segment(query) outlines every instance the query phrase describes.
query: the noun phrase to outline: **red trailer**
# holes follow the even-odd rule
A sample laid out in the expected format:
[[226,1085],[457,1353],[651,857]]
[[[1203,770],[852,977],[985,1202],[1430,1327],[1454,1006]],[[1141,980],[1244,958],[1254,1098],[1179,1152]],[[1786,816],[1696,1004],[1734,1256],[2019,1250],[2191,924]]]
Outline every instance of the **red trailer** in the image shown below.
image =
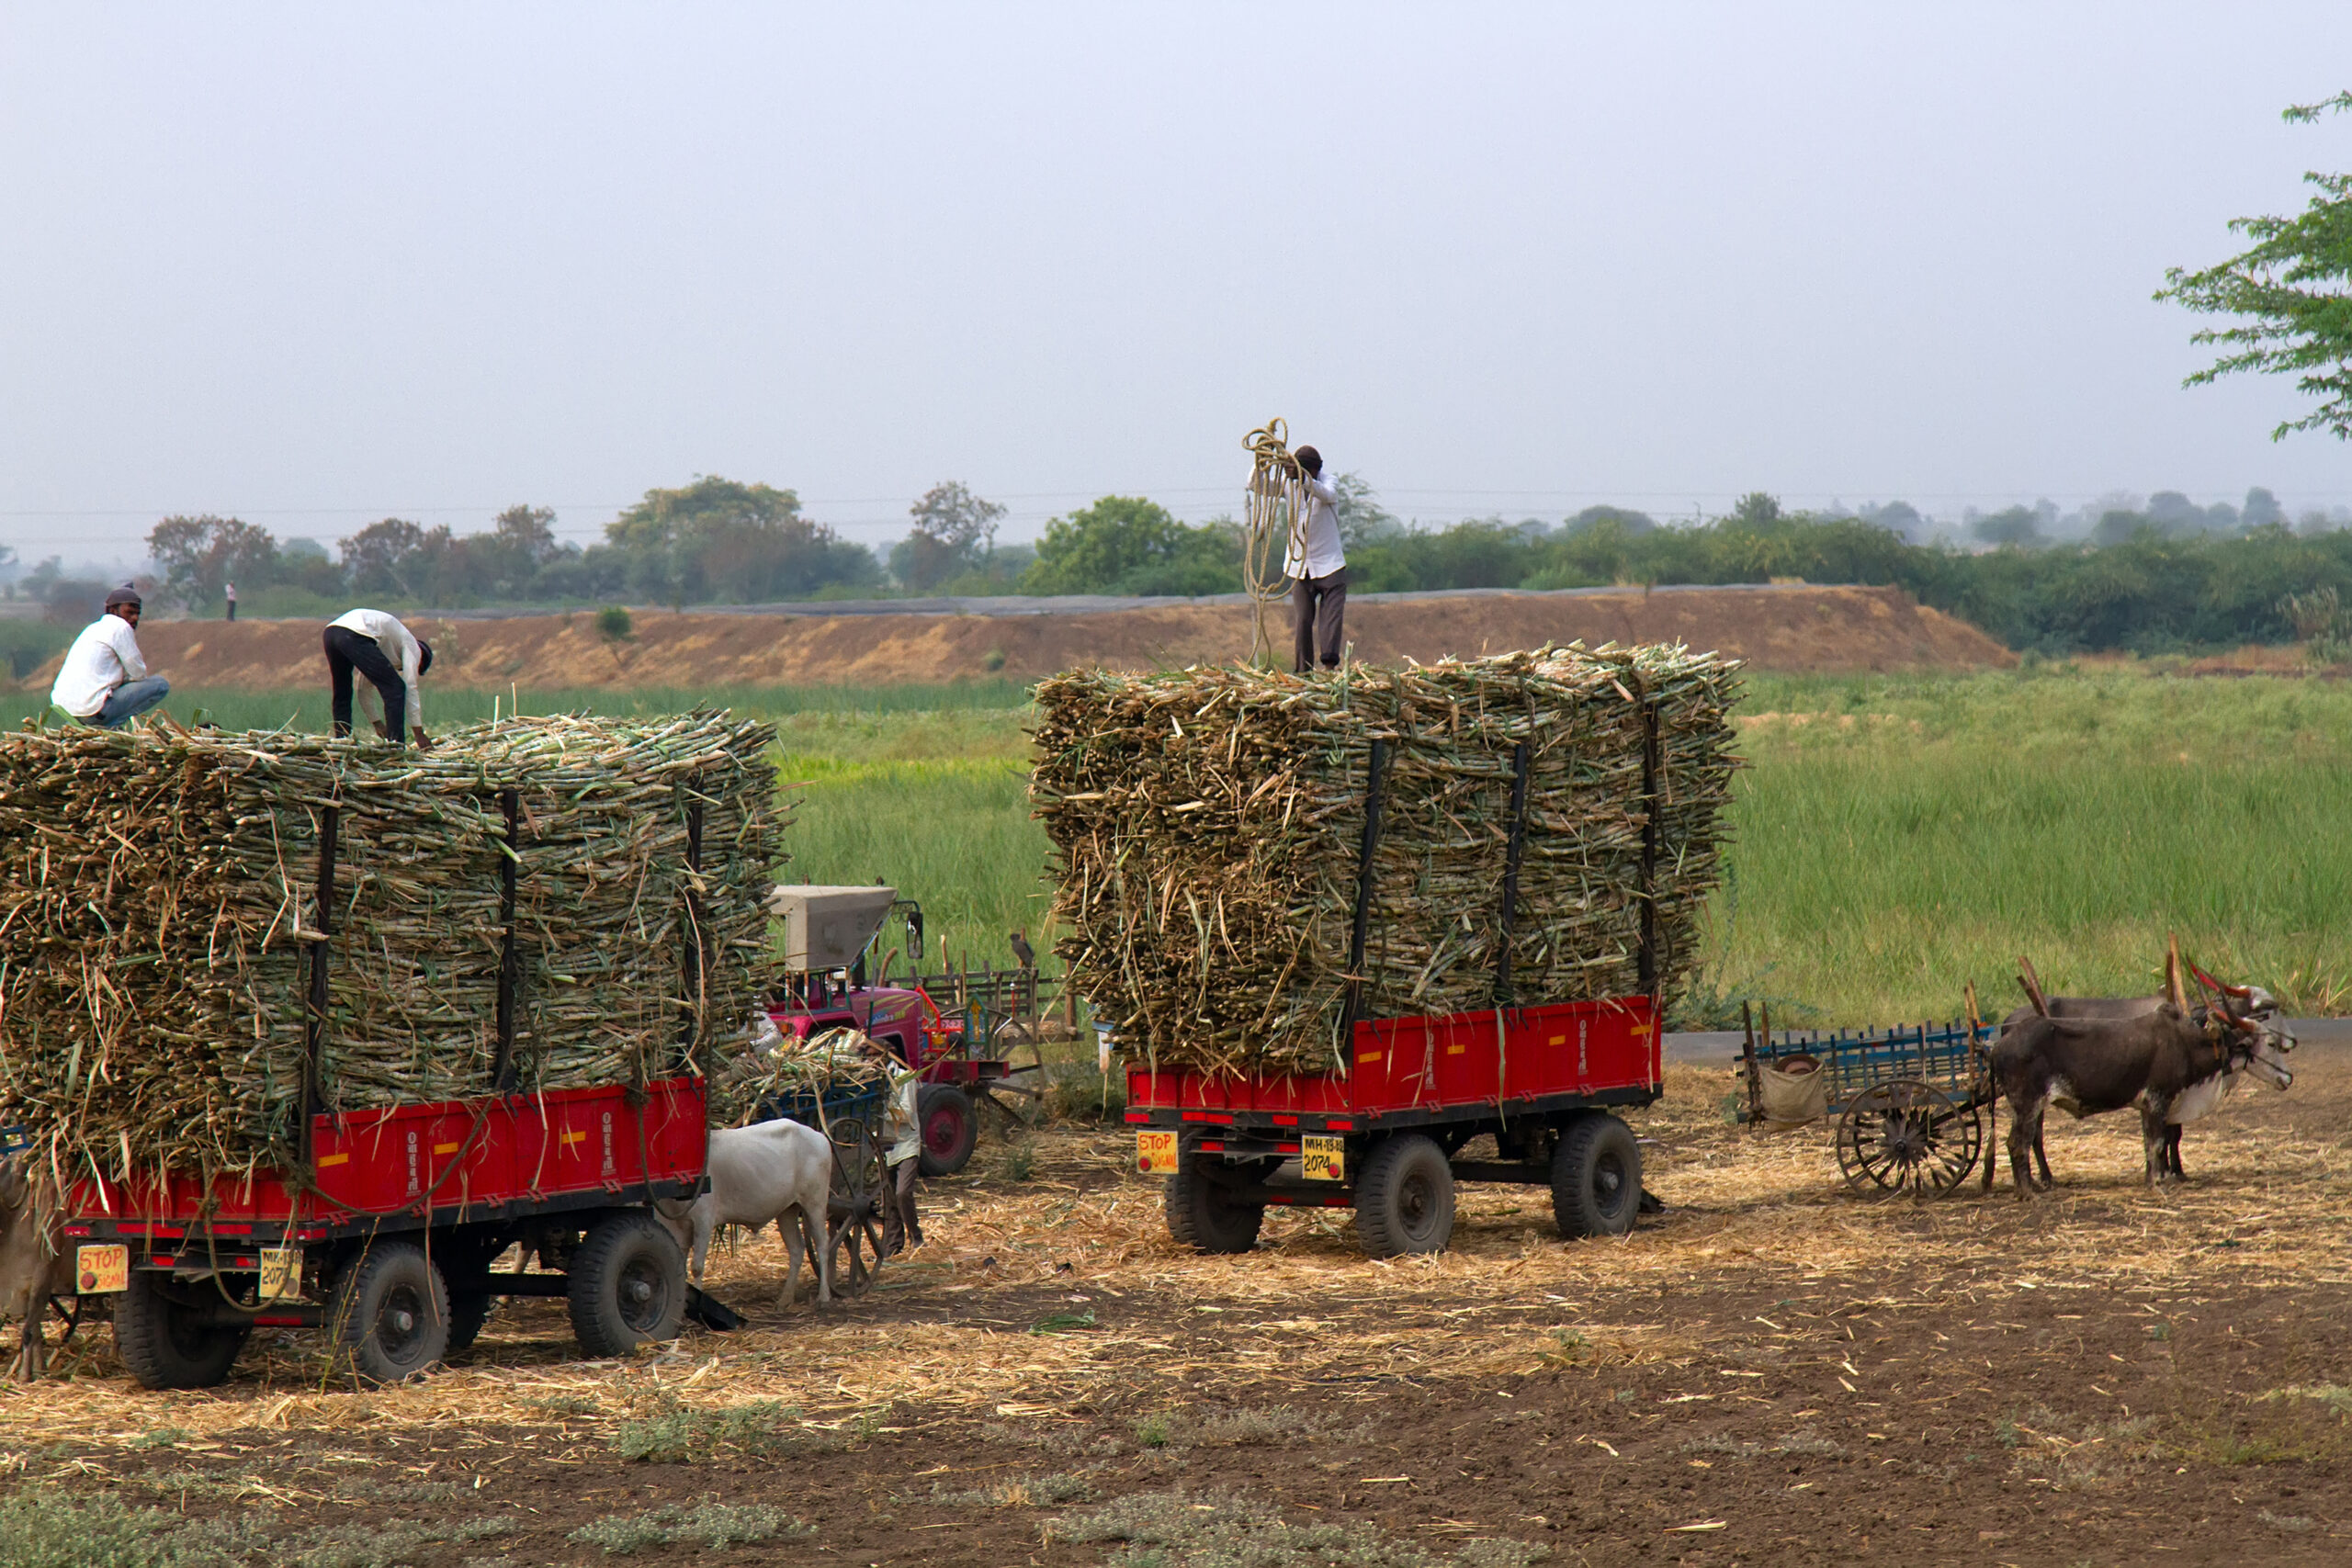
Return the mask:
[[[1612,1108],[1647,1106],[1662,1093],[1662,1041],[1652,998],[1638,997],[1505,1009],[1436,1017],[1358,1021],[1351,1060],[1346,1073],[1233,1077],[1129,1064],[1127,1121],[1137,1125],[1137,1169],[1167,1175],[1167,1222],[1175,1239],[1208,1252],[1245,1252],[1255,1244],[1267,1205],[1354,1207],[1364,1249],[1374,1258],[1444,1250],[1453,1226],[1455,1181],[1496,1181],[1550,1187],[1560,1232],[1567,1237],[1625,1234],[1641,1205],[1641,1161],[1636,1139]],[[1482,1134],[1494,1137],[1495,1158],[1463,1159],[1460,1152]]]
[[[209,1179],[172,1171],[119,1180],[93,1172],[64,1193],[62,1234],[74,1251],[75,1293],[111,1297],[117,1345],[127,1365],[148,1388],[207,1387],[223,1381],[254,1326],[324,1326],[338,1337],[365,1380],[396,1382],[470,1345],[497,1297],[562,1297],[581,1344],[591,1356],[621,1356],[645,1341],[674,1337],[687,1314],[719,1328],[742,1321],[687,1285],[683,1248],[651,1207],[660,1200],[691,1200],[705,1188],[708,1110],[691,1024],[673,1055],[670,1074],[649,1082],[536,1091],[519,1089],[514,1058],[522,968],[515,916],[516,857],[504,863],[492,1093],[453,1101],[333,1111],[320,1079],[335,946],[331,919],[311,942],[300,1149],[286,1168]],[[340,807],[322,808],[318,908],[334,909]],[[682,994],[693,996],[710,961],[690,926],[681,964]],[[701,807],[689,804],[687,867],[700,867]],[[510,842],[518,832],[517,794],[503,792]],[[519,1244],[516,1267],[493,1273],[492,1264]]]
[[[324,1326],[335,1333],[366,1379],[397,1382],[471,1344],[496,1297],[537,1296],[566,1299],[578,1339],[591,1356],[620,1356],[644,1341],[674,1337],[687,1314],[725,1326],[733,1316],[688,1288],[680,1247],[650,1210],[656,1199],[691,1199],[702,1189],[707,1140],[703,1080],[686,1076],[650,1084],[641,1094],[620,1086],[508,1095],[311,1118],[308,1174],[285,1169],[222,1179],[82,1179],[69,1190],[64,1228],[81,1295],[112,1294],[117,1345],[132,1372],[149,1388],[206,1387],[222,1381],[254,1326]],[[524,1249],[515,1270],[492,1272],[491,1263],[518,1243]]]
[[[1493,1008],[1437,1017],[1363,1017],[1375,852],[1380,841],[1387,741],[1372,741],[1347,975],[1348,1055],[1340,1071],[1317,1075],[1215,1077],[1129,1062],[1127,1121],[1138,1124],[1138,1169],[1167,1174],[1167,1223],[1175,1239],[1209,1252],[1245,1252],[1254,1245],[1268,1204],[1355,1208],[1362,1244],[1374,1258],[1442,1251],[1451,1237],[1457,1179],[1550,1187],[1555,1220],[1566,1238],[1630,1232],[1643,1203],[1638,1141],[1612,1109],[1652,1104],[1663,1092],[1663,1055],[1652,886],[1657,850],[1654,821],[1644,825],[1635,995],[1606,999],[1518,1006],[1513,987],[1513,931],[1525,835],[1530,753],[1523,742],[1513,750],[1508,845],[1500,892]],[[1654,713],[1644,757],[1644,795],[1654,795],[1658,759]],[[1479,1135],[1492,1135],[1493,1159],[1456,1157]]]

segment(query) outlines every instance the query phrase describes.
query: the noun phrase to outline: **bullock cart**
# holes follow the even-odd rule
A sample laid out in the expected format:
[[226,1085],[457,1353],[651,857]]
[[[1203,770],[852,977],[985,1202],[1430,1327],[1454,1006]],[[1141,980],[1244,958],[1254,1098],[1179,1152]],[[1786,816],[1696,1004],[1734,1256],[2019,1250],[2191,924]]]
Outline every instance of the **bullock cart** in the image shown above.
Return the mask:
[[888,1083],[848,1082],[778,1093],[763,1101],[754,1121],[787,1118],[820,1130],[829,1141],[833,1166],[824,1244],[831,1258],[833,1289],[837,1293],[860,1294],[869,1286],[883,1259],[885,1185],[890,1178],[885,1156]]
[[[1126,1121],[1137,1126],[1137,1169],[1166,1176],[1166,1213],[1171,1235],[1207,1253],[1245,1253],[1255,1244],[1267,1206],[1352,1207],[1364,1249],[1374,1258],[1443,1251],[1451,1236],[1457,1181],[1502,1182],[1549,1188],[1561,1234],[1572,1237],[1626,1234],[1642,1206],[1641,1159],[1637,1140],[1613,1110],[1650,1105],[1662,1092],[1662,1045],[1654,998],[1638,997],[1500,1009],[1434,1017],[1362,1020],[1353,1024],[1348,1070],[1330,1074],[1219,1075],[1130,1062]],[[1481,1134],[1493,1137],[1494,1158],[1462,1158],[1464,1148]]]
[[1996,1094],[1988,1055],[1997,1026],[1971,1021],[1906,1025],[1883,1030],[1823,1032],[1771,1031],[1768,1013],[1760,1033],[1750,1018],[1740,1057],[1745,1094],[1741,1120],[1764,1121],[1764,1074],[1793,1068],[1821,1074],[1827,1113],[1836,1119],[1835,1146],[1842,1177],[1851,1190],[1870,1196],[1907,1190],[1921,1196],[1943,1196],[1957,1189],[1984,1156],[1988,1112]]

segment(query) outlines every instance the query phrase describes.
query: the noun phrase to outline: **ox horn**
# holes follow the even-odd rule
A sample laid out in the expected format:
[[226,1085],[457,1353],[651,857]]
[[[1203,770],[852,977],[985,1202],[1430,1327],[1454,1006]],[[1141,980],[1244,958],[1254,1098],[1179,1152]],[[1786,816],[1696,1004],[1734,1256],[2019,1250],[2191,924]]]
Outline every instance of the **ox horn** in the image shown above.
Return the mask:
[[2042,1017],[2050,1017],[2050,1010],[2034,967],[2030,958],[2020,953],[2018,960],[2021,972],[2017,977],[2036,1014]]
[[2182,978],[2180,956],[2176,934],[2169,934],[2165,969],[2165,996],[2172,1005],[2184,1013],[2188,1012],[2188,1003]]

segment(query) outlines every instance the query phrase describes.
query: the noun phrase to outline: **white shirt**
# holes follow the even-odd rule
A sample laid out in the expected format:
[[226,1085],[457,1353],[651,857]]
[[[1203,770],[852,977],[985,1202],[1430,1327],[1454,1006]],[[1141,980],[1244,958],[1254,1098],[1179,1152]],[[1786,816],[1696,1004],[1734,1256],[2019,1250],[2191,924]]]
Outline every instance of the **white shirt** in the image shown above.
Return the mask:
[[1293,580],[1327,577],[1343,570],[1345,562],[1336,511],[1339,494],[1333,484],[1320,479],[1301,474],[1308,497],[1305,519],[1294,521],[1284,570]]
[[148,671],[130,624],[109,612],[83,630],[70,647],[52,686],[51,700],[73,716],[86,718],[98,714],[109,695],[125,682],[146,678]]
[[401,621],[385,612],[359,607],[336,619],[333,624],[375,640],[399,670],[406,687],[407,725],[410,729],[422,729],[420,651],[417,641]]
[[922,1148],[919,1105],[921,1083],[918,1075],[909,1072],[897,1077],[888,1102],[887,1131],[894,1139],[886,1157],[888,1164],[894,1167],[918,1156]]

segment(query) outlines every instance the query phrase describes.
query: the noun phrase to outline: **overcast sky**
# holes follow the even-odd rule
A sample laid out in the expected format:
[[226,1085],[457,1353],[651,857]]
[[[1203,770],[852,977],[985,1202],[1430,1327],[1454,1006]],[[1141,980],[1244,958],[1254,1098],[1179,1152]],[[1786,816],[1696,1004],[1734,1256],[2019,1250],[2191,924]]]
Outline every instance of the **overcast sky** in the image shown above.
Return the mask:
[[2303,169],[2352,166],[2352,118],[2290,128],[2278,109],[2352,86],[2352,5],[2162,6],[51,6],[0,0],[0,537],[28,559],[127,555],[160,514],[207,510],[330,540],[388,513],[472,530],[514,501],[551,505],[582,540],[642,491],[707,473],[797,488],[811,513],[871,543],[903,533],[908,501],[945,477],[1009,503],[1014,537],[1100,492],[1148,493],[1196,518],[1237,506],[1246,430],[1274,413],[1410,516],[1560,515],[1602,499],[1685,516],[1759,487],[1796,503],[1905,497],[1928,512],[2173,487],[2210,502],[2266,483],[2293,506],[2352,501],[2352,452],[2326,436],[2267,437],[2303,406],[2283,383],[2184,390],[2194,320],[2150,299],[2165,269],[2229,254],[2231,217],[2300,207]]

